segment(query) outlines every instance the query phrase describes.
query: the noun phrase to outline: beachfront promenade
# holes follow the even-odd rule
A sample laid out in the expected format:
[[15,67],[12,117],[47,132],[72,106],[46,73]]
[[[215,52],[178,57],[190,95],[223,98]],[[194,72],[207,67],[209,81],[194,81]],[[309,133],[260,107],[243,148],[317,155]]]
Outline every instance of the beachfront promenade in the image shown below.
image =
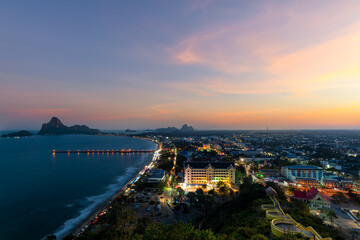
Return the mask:
[[331,240],[331,238],[322,238],[311,226],[305,227],[299,223],[294,220],[289,214],[285,214],[278,201],[275,196],[269,196],[273,202],[273,206],[272,204],[266,204],[262,205],[262,209],[266,211],[266,218],[272,219],[271,224],[271,230],[273,234],[279,237],[282,237],[290,235],[295,235],[300,234],[309,239],[320,240]]
[[160,148],[156,150],[152,150],[148,151],[151,153],[154,152],[154,154],[151,162],[143,167],[140,171],[127,182],[112,198],[95,212],[92,214],[79,225],[72,233],[73,235],[77,237],[78,236],[88,228],[91,224],[96,222],[98,218],[102,215],[107,214],[109,208],[114,200],[122,194],[123,194],[129,191],[131,186],[137,182],[142,175],[151,170],[155,166],[155,162],[159,159],[161,150],[161,148]]

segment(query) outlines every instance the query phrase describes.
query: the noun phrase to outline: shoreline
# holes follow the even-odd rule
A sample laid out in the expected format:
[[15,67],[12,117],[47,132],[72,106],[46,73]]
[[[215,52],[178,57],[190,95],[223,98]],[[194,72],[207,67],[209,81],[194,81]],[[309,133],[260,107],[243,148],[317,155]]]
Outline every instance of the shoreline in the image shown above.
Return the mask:
[[[122,194],[125,193],[128,188],[129,185],[132,184],[137,181],[137,180],[146,170],[150,168],[157,159],[157,157],[161,149],[159,144],[157,142],[153,141],[151,142],[153,142],[157,144],[157,148],[155,150],[153,154],[152,160],[148,163],[142,168],[128,181],[108,200],[103,204],[99,207],[83,221],[72,231],[68,234],[71,234],[77,237],[83,232],[87,229],[88,226],[90,226],[91,222],[102,213],[104,213],[114,200]],[[152,140],[142,138],[142,139],[150,141]],[[64,237],[66,236],[61,236]]]

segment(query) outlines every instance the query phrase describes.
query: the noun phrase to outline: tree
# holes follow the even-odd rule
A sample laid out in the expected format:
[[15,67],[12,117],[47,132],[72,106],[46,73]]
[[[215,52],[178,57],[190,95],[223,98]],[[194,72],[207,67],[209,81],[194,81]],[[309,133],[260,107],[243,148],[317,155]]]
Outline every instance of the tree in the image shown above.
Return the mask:
[[185,192],[181,187],[179,187],[178,186],[177,191],[180,196],[183,196]]
[[196,194],[197,195],[203,195],[204,193],[202,188],[198,188],[198,190],[197,188],[195,192]]
[[218,191],[222,194],[223,194],[227,193],[228,189],[226,186],[221,186],[223,187],[220,187]]
[[345,195],[341,192],[338,192],[332,195],[334,196],[332,196],[333,200],[337,203],[341,203],[341,202],[345,203],[349,202],[348,201]]
[[217,239],[211,230],[203,230],[197,229],[190,223],[177,222],[171,225],[155,224],[151,224],[145,231],[143,239],[153,240],[182,239],[203,240],[201,239],[215,240]]
[[262,234],[256,234],[252,236],[249,240],[267,240],[269,239]]
[[360,200],[357,194],[355,194],[350,188],[348,191],[348,195],[350,198],[351,199],[356,202],[359,203],[360,201]]
[[219,181],[217,184],[217,188],[225,187],[226,185],[223,181]]
[[187,195],[187,197],[190,201],[190,203],[194,204],[195,202],[196,197],[194,192],[189,192]]
[[207,217],[208,211],[210,207],[214,204],[214,197],[210,195],[205,195],[201,194],[203,195],[198,195],[197,197],[199,201],[200,205],[202,209],[205,213],[205,217]]
[[229,195],[232,196],[234,195],[234,191],[231,187],[229,190]]
[[66,236],[61,240],[71,240],[75,239],[75,236],[72,234],[70,234]]
[[173,177],[171,181],[170,187],[175,188],[178,184],[178,182],[177,182],[175,177]]
[[333,222],[334,218],[338,218],[338,217],[333,209],[329,210],[328,210],[325,215],[327,219],[328,218],[329,219],[332,224],[333,224]]
[[167,183],[164,179],[164,181],[160,181],[157,185],[157,188],[161,191],[163,191],[167,185]]

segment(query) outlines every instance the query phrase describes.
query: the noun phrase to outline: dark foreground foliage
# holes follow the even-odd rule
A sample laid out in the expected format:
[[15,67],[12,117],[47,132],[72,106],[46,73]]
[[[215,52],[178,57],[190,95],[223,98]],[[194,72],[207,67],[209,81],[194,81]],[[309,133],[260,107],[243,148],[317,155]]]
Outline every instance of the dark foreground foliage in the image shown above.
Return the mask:
[[300,223],[304,226],[306,227],[308,226],[312,226],[323,238],[327,237],[331,237],[334,240],[345,240],[345,239],[338,230],[331,228],[324,224],[323,220],[311,214],[307,204],[303,202],[298,200],[295,200],[286,204],[289,206],[284,210],[285,212],[290,214],[296,221]]
[[[101,218],[95,230],[86,232],[76,239],[83,240],[124,240],[137,239],[156,240],[154,239],[165,240],[169,239],[176,240],[200,240],[204,239],[217,240],[231,240],[235,239],[244,240],[262,240],[271,239],[276,240],[285,239],[292,240],[303,239],[302,235],[296,236],[287,236],[283,238],[279,238],[272,235],[270,224],[270,220],[266,218],[265,212],[261,210],[261,205],[267,203],[272,203],[265,193],[265,187],[259,184],[253,184],[247,177],[240,187],[240,192],[232,196],[232,199],[220,205],[214,205],[208,214],[198,218],[192,223],[175,222],[169,225],[154,222],[151,218],[140,218],[130,209],[126,207],[125,199],[114,204],[109,213]],[[311,215],[306,204],[297,203],[286,203],[287,207],[286,211],[291,214],[294,218],[305,226],[312,226],[324,237],[330,237],[335,240],[344,240],[335,229],[330,229],[324,224],[322,220]],[[280,188],[275,190],[281,192]]]

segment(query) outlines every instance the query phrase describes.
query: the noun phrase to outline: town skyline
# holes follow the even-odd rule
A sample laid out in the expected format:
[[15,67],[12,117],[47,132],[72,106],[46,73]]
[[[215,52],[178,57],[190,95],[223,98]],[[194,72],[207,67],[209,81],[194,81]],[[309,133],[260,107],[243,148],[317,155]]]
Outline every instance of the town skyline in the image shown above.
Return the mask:
[[7,1],[0,10],[0,26],[2,30],[0,66],[0,130],[27,129],[38,129],[53,116],[57,116],[67,124],[83,124],[100,129],[151,129],[163,127],[181,127],[184,122],[200,130],[267,130],[314,129],[360,129],[359,75],[360,61],[358,46],[360,19],[360,3],[356,1],[283,2],[279,1],[158,1],[139,3],[131,2],[127,3],[86,1],[44,3],[39,1],[18,3]]

